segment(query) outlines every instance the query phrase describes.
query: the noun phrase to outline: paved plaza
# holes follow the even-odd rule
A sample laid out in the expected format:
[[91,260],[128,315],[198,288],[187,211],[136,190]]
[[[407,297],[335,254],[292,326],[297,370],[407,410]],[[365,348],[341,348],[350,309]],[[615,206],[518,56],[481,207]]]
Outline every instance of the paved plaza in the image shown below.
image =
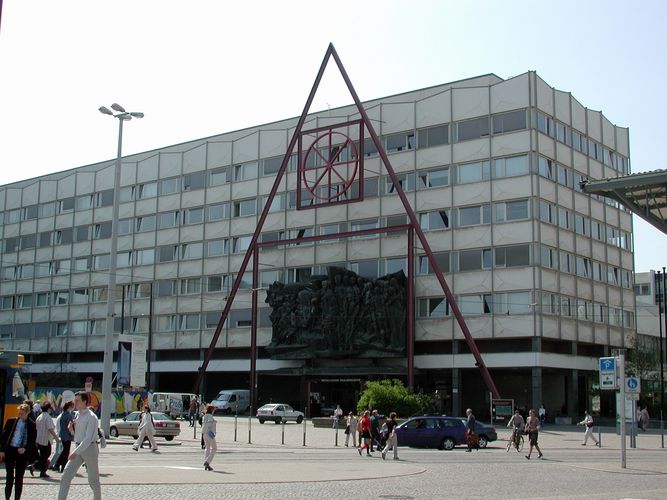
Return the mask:
[[[239,418],[234,443],[234,417],[217,417],[219,452],[213,464],[214,472],[203,471],[203,453],[199,444],[199,428],[195,439],[191,427],[183,422],[181,436],[170,443],[158,438],[159,453],[130,450],[131,437],[112,440],[101,453],[100,464],[103,499],[188,499],[315,498],[334,495],[339,498],[402,499],[469,498],[514,498],[667,499],[667,452],[661,448],[660,436],[656,432],[639,435],[637,449],[627,448],[627,469],[620,466],[620,440],[611,428],[602,431],[603,447],[581,446],[584,430],[574,427],[548,427],[539,435],[545,458],[526,460],[523,453],[507,452],[505,446],[509,431],[498,428],[500,440],[483,450],[466,454],[462,446],[452,451],[400,448],[399,460],[382,460],[380,452],[371,457],[360,457],[351,445],[346,449],[342,429],[338,435],[339,445],[335,447],[335,431],[306,425],[306,447],[303,446],[303,426],[292,423],[284,425],[252,423],[252,444],[248,444],[248,418]],[[26,477],[23,497],[33,500],[54,499],[57,494],[60,474],[50,471],[51,479]],[[92,497],[83,468],[74,480],[69,499],[87,499]],[[5,474],[3,467],[0,473],[3,483]]]

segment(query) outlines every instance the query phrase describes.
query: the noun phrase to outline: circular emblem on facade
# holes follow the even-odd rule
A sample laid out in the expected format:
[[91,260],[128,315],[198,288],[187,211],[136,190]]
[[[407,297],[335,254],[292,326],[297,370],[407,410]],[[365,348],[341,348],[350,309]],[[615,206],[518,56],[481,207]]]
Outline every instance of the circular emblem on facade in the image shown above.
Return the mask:
[[349,190],[356,178],[359,164],[359,157],[357,145],[350,137],[343,133],[329,130],[315,138],[303,157],[303,178],[304,186],[315,199],[326,201],[338,200],[341,196]]

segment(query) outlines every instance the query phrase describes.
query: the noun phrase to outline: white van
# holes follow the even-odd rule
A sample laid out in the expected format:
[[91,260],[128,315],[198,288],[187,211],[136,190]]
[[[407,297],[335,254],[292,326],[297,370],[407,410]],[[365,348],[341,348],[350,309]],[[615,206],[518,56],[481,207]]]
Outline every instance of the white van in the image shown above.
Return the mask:
[[185,393],[156,392],[151,395],[151,410],[165,413],[175,419],[178,418],[188,418],[190,401],[197,396],[193,395],[195,394]]
[[221,390],[216,397],[211,403],[215,408],[215,412],[222,412],[228,414],[236,413],[241,414],[245,412],[250,407],[249,394],[249,390],[232,389],[228,390]]

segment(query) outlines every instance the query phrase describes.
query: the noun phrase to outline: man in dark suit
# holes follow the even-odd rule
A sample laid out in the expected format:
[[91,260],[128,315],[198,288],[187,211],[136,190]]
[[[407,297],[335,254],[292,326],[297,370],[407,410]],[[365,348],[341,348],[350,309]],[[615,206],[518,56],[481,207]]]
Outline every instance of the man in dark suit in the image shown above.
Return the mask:
[[19,417],[8,419],[0,436],[0,461],[4,460],[6,467],[6,478],[5,497],[9,500],[15,482],[15,500],[20,500],[23,487],[23,478],[27,463],[34,461],[36,453],[36,427],[34,421],[28,418],[32,408],[25,404],[21,404],[18,409]]

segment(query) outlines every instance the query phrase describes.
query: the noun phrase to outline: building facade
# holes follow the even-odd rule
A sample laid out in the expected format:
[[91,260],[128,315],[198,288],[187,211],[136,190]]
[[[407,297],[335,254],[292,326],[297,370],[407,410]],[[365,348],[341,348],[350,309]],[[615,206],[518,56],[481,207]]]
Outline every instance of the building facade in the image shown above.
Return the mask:
[[[635,332],[635,300],[631,280],[633,266],[631,214],[614,203],[579,192],[579,179],[613,177],[630,172],[628,129],[615,126],[602,113],[585,108],[569,93],[553,89],[533,71],[505,80],[491,74],[365,102],[365,106],[501,394],[527,407],[544,403],[551,416],[581,413],[590,403],[598,357],[626,344],[627,335]],[[233,279],[251,238],[298,120],[294,118],[125,157],[122,161],[117,269],[116,331],[149,336],[150,388],[164,391],[189,389],[209,345]],[[102,368],[115,162],[109,161],[0,186],[1,233],[0,348],[32,352],[34,374],[70,372],[99,379]],[[422,250],[412,264],[416,274],[415,368],[417,388],[433,396],[438,410],[456,414],[468,406],[488,414],[489,395]],[[283,400],[316,414],[319,407],[340,402],[349,409],[365,379],[391,377],[406,379],[406,359],[272,360],[264,347],[271,341],[271,328],[261,290],[259,319],[258,401]],[[296,156],[292,157],[263,229],[262,242],[407,223],[405,211],[370,139],[365,140],[364,202],[296,211]],[[344,266],[367,278],[408,268],[406,234],[387,234],[263,249],[260,258],[260,283],[307,281],[331,265]],[[249,267],[205,378],[204,393],[209,396],[222,389],[248,387],[252,279]],[[306,129],[360,118],[352,106],[309,114]]]

